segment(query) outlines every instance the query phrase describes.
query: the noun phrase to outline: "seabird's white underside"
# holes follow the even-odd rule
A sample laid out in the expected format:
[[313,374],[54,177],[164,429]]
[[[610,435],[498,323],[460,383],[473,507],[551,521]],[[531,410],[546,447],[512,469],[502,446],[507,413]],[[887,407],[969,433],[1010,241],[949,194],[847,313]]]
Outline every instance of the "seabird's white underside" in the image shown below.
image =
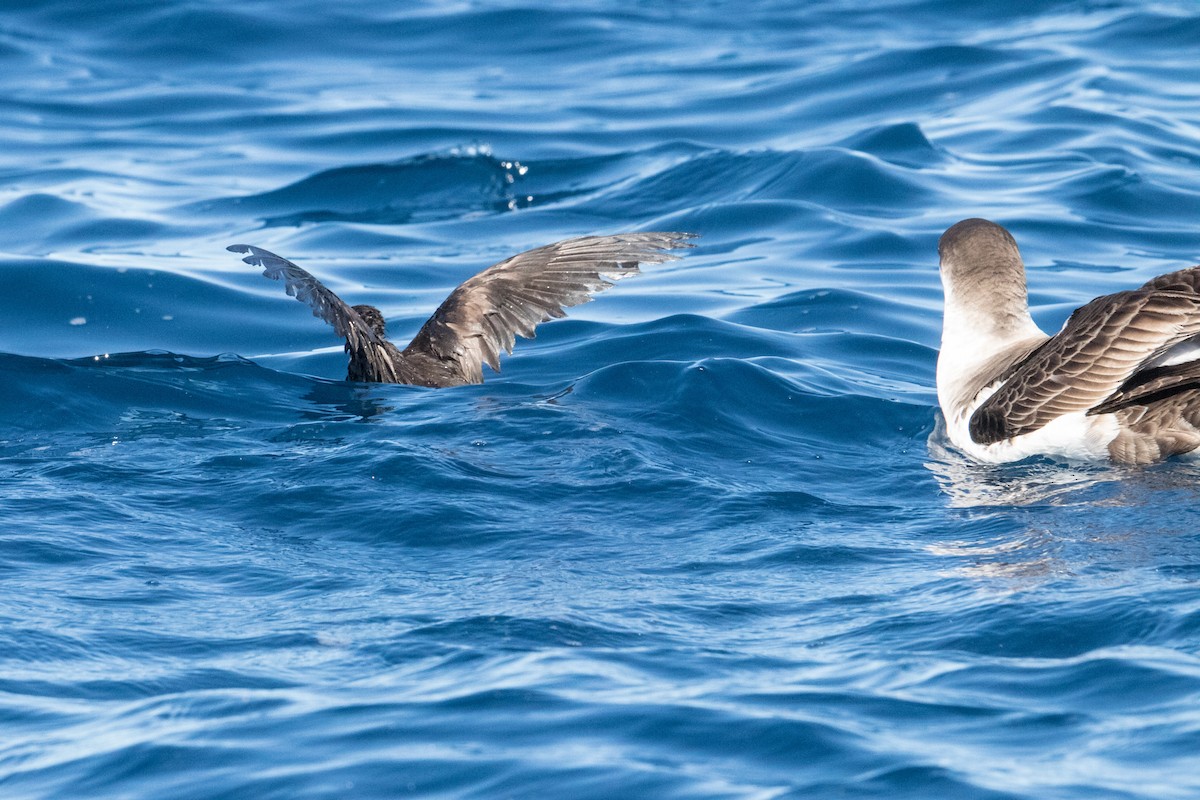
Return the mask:
[[973,413],[1001,384],[997,383],[980,394],[977,401],[955,412],[946,420],[948,436],[953,444],[972,458],[987,463],[1005,463],[1020,460],[1037,455],[1042,455],[1064,459],[1093,461],[1107,459],[1109,455],[1108,446],[1119,433],[1119,427],[1113,414],[1087,415],[1082,411],[1061,416],[1034,432],[987,445],[980,445],[973,440],[968,431],[968,423]]

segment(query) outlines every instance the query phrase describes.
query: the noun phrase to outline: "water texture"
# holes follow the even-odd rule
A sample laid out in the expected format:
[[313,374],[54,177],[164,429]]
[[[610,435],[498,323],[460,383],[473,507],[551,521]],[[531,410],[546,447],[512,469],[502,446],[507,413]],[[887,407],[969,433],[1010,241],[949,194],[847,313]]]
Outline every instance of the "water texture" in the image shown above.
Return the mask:
[[[697,2],[340,2],[65,0],[7,4],[0,14],[0,790],[4,798],[1080,798],[1191,798],[1200,795],[1200,468],[1182,462],[1138,470],[1040,461],[979,468],[944,446],[933,387],[941,308],[935,240],[955,220],[983,215],[1008,225],[1024,249],[1037,321],[1053,329],[1081,302],[1200,260],[1200,18],[1193,3],[701,0]],[[484,385],[441,391],[344,383],[345,357],[330,329],[223,247],[245,241],[294,258],[351,301],[377,304],[404,341],[459,281],[510,254],[572,235],[680,229],[703,234],[684,260],[651,267],[523,342]]]

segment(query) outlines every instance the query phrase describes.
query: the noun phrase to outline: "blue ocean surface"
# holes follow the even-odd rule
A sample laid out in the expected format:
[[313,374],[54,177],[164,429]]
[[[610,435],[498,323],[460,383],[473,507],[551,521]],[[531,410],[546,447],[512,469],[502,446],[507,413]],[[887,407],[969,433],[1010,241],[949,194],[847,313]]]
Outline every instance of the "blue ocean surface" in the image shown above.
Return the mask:
[[[1023,246],[1037,322],[1053,330],[1083,301],[1200,261],[1200,14],[1192,1],[1074,0],[1025,4],[948,0],[453,1],[31,0],[0,9],[0,798],[783,798],[1163,799],[1200,797],[1200,466],[1181,461],[1139,469],[1038,460],[978,467],[946,446],[933,385],[942,311],[935,241],[952,222],[978,215],[1004,223]],[[379,305],[402,344],[459,281],[516,252],[573,236],[637,230],[696,231],[696,247],[540,327],[483,385],[441,390],[345,383],[346,358],[332,329],[224,247],[244,241],[293,258],[349,301]]]

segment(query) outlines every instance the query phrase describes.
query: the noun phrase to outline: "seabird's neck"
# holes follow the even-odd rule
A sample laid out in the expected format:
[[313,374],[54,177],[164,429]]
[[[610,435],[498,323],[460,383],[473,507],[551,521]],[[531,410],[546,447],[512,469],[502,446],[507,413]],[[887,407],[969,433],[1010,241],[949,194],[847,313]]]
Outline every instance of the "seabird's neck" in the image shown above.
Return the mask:
[[1029,311],[1024,264],[1014,239],[1004,228],[990,221],[974,218],[961,221],[947,230],[939,240],[940,271],[945,297],[942,341],[937,370],[939,399],[946,414],[962,412],[978,400],[979,391],[994,383],[1014,352],[1026,352],[1046,337],[1033,321]]
[[943,409],[959,409],[970,403],[982,389],[994,382],[996,376],[984,374],[992,371],[995,365],[1007,363],[1006,354],[1016,350],[1025,352],[1047,337],[1030,316],[1023,285],[1019,293],[1010,290],[991,296],[991,304],[977,293],[966,301],[955,294],[952,285],[945,287],[945,303],[942,338],[937,365],[937,384],[939,399]]
[[984,357],[1013,343],[1042,333],[1030,315],[1024,291],[1020,292],[1019,296],[995,294],[962,298],[957,295],[952,286],[946,285],[945,290],[942,342],[943,346],[953,345],[984,350],[979,354]]

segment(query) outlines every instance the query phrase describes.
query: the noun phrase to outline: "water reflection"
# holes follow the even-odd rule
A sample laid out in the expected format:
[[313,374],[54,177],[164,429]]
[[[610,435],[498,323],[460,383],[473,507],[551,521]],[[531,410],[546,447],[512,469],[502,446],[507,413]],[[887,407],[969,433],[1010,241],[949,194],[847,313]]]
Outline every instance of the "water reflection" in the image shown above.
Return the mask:
[[[1003,578],[1012,592],[1064,575],[1094,574],[1093,580],[1124,573],[1111,567],[1137,568],[1149,564],[1194,561],[1194,539],[1200,507],[1200,461],[1176,460],[1145,467],[1029,460],[1009,465],[978,464],[952,448],[946,437],[941,415],[928,440],[929,457],[925,465],[933,474],[952,509],[966,509],[951,537],[926,545],[932,555],[959,560],[950,572],[977,578]],[[1107,566],[1097,573],[1090,568],[1100,561]]]
[[925,463],[953,508],[1050,505],[1133,506],[1166,500],[1164,492],[1182,492],[1192,500],[1200,490],[1200,459],[1175,459],[1145,467],[1117,465],[1105,462],[1096,463],[1056,461],[1049,459],[1030,459],[1010,464],[984,464],[974,461],[954,448],[946,435],[944,419],[939,412],[933,430],[927,440],[929,460]]
[[[973,460],[952,447],[946,434],[944,418],[939,413],[933,430],[927,440],[929,459],[925,465],[932,473],[953,508],[1045,505],[1065,505],[1080,502],[1095,503],[1106,485],[1126,477],[1131,469],[1107,464],[1071,463],[1040,459],[1030,459],[1010,464],[984,464]],[[1093,490],[1083,497],[1082,490]]]
[[335,416],[367,422],[394,410],[395,406],[391,404],[374,388],[343,382],[320,382],[314,383],[303,398],[314,407],[302,410],[301,414],[305,419],[320,420],[329,420],[331,413]]

